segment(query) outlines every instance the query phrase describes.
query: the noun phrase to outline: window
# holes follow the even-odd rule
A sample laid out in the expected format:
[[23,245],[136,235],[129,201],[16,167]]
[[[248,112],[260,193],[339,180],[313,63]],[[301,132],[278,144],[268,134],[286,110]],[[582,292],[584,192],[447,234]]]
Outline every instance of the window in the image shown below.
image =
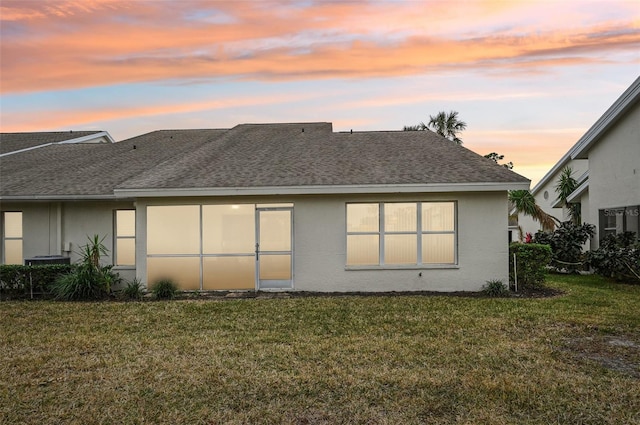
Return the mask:
[[347,266],[376,266],[380,265],[403,266],[456,264],[455,202],[412,202],[410,203],[377,203],[347,204],[346,213],[347,217]]
[[116,210],[115,215],[115,266],[135,266],[135,210]]
[[23,264],[23,235],[22,212],[4,212],[3,217],[3,264]]
[[629,206],[625,207],[604,209],[599,211],[600,240],[609,235],[615,235],[624,232],[630,231],[636,233],[636,240],[640,240],[640,206]]

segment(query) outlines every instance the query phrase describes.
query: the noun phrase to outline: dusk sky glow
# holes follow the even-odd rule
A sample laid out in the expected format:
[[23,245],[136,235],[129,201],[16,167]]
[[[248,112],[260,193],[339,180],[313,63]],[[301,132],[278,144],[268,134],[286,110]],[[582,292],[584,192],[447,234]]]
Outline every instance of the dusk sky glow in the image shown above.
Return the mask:
[[394,130],[421,122],[441,110],[456,110],[468,125],[461,137],[466,147],[481,154],[497,151],[516,164],[515,171],[533,180],[533,185],[569,149],[640,74],[640,1],[534,1],[474,0],[462,1],[224,1],[0,0],[0,128],[2,132],[77,130],[107,130],[117,141],[159,129],[200,128],[229,128],[241,123],[333,121],[335,131]]

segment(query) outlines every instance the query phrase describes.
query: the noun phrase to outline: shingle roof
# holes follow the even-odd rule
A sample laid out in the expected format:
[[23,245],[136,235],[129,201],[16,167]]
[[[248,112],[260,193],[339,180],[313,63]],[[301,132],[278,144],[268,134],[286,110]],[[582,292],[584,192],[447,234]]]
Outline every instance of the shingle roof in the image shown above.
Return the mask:
[[64,141],[99,133],[101,131],[65,131],[61,132],[35,132],[13,133],[0,133],[0,154],[11,152],[42,145],[49,143],[58,143]]
[[115,187],[130,178],[167,160],[177,160],[187,152],[192,150],[223,133],[225,130],[171,130],[152,132],[117,143],[99,144],[72,144],[54,145],[9,156],[0,158],[0,194],[5,197],[18,196],[89,196],[112,195]]
[[60,197],[113,196],[115,190],[147,190],[159,189],[289,187],[321,186],[486,183],[529,183],[527,179],[429,131],[410,131],[334,133],[330,123],[301,123],[297,124],[244,124],[229,130],[170,130],[153,132],[114,144],[54,145],[0,159],[0,197]]
[[448,183],[527,182],[527,179],[489,160],[430,131],[405,131],[332,133],[329,125],[291,124],[247,124],[235,127],[218,139],[202,146],[175,162],[143,173],[123,183],[120,189],[234,187],[340,185],[373,185]]

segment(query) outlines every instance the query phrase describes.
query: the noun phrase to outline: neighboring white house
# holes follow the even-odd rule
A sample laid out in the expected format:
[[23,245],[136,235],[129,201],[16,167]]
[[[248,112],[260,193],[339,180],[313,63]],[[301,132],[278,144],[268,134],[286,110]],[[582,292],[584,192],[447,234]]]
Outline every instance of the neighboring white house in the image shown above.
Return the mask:
[[[634,231],[638,237],[640,214],[640,78],[637,78],[631,85],[543,178],[532,190],[538,204],[546,212],[562,220],[567,219],[566,213],[558,201],[555,189],[561,171],[568,166],[572,168],[579,187],[569,196],[568,202],[581,204],[582,221],[596,226],[596,236],[591,240],[590,249],[597,249],[599,242],[606,234]],[[529,217],[519,216],[519,224],[523,231],[534,233],[541,227]]]
[[149,286],[162,277],[173,278],[183,290],[219,290],[390,291],[443,291],[478,290],[490,279],[508,280],[507,191],[529,188],[529,180],[429,131],[333,132],[331,123],[297,123],[293,124],[243,124],[231,129],[157,131],[113,144],[57,144],[1,158],[2,260],[44,255],[68,255],[77,260],[75,252],[91,234],[103,235],[116,270],[129,279],[137,277]]
[[41,132],[19,133],[2,133],[0,140],[0,157],[11,155],[56,144],[96,143],[113,143],[115,142],[108,132],[104,131],[61,131],[59,132]]

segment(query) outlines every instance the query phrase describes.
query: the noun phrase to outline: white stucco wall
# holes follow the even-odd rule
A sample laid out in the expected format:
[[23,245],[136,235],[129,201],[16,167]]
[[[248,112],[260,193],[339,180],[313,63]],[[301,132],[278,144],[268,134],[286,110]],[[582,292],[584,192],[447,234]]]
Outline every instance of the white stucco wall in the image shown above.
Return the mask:
[[[617,122],[588,152],[589,170],[589,202],[588,211],[590,223],[598,225],[598,213],[600,209],[640,205],[640,102]],[[598,244],[597,236],[592,244],[592,248],[596,248]]]

